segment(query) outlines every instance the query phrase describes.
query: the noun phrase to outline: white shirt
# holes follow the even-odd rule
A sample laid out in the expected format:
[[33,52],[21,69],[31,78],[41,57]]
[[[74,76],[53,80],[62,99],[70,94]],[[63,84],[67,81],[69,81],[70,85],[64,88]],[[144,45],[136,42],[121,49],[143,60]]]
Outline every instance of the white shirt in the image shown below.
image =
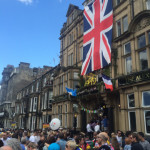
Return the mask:
[[33,134],[32,136],[30,136],[29,140],[30,142],[34,142],[35,143],[36,142],[35,137]]
[[87,132],[93,132],[93,130],[91,128],[90,124],[87,124],[87,128],[86,126],[87,130]]
[[9,138],[8,137],[5,141],[2,137],[1,139],[3,142],[5,147],[7,142],[7,141],[11,139]]
[[122,145],[122,137],[116,136],[117,140],[120,145],[121,147]]
[[96,125],[94,129],[96,133],[97,132],[100,131],[100,125]]

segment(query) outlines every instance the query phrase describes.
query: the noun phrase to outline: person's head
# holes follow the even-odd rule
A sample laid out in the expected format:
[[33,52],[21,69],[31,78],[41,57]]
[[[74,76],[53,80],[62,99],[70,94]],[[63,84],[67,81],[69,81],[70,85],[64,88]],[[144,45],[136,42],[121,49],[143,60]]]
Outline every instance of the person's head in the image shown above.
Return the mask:
[[111,142],[111,143],[115,150],[116,149],[120,149],[119,146],[119,144],[116,137],[112,137]]
[[49,144],[57,142],[56,141],[54,136],[49,136],[47,139],[46,143]]
[[27,132],[23,132],[23,136],[25,137],[29,134]]
[[45,139],[45,137],[42,133],[40,136],[40,141],[44,141]]
[[27,141],[26,138],[22,138],[21,140],[21,144],[26,145]]
[[107,142],[108,138],[108,137],[107,133],[103,132],[99,133],[97,136],[97,140],[99,144],[103,144]]
[[94,132],[93,134],[93,138],[96,139],[97,136],[97,132]]
[[8,140],[6,144],[6,145],[11,147],[12,149],[13,150],[22,150],[20,144],[20,143],[17,139],[13,138],[9,140]]
[[82,145],[86,142],[85,141],[84,137],[81,137],[80,144],[81,145]]
[[132,135],[132,131],[126,131],[126,135],[125,133],[126,137],[130,138],[129,137]]
[[37,150],[37,147],[35,143],[31,142],[27,145],[27,150]]
[[132,133],[132,142],[138,142],[139,141],[138,134],[134,133]]
[[144,133],[142,132],[138,132],[138,137],[140,141],[143,141],[144,139]]
[[0,148],[0,150],[14,150],[9,146],[4,146]]
[[126,145],[130,145],[131,143],[131,139],[129,138],[125,138],[125,143]]
[[121,133],[122,134],[120,130],[118,130],[117,133],[118,137],[121,137]]
[[76,143],[73,141],[71,140],[67,142],[66,145],[65,150],[75,150],[76,148]]
[[5,131],[2,136],[5,141],[7,139],[7,135]]
[[60,132],[58,136],[60,139],[64,139],[64,133],[62,132]]
[[79,145],[81,141],[82,138],[79,134],[75,139],[76,144]]

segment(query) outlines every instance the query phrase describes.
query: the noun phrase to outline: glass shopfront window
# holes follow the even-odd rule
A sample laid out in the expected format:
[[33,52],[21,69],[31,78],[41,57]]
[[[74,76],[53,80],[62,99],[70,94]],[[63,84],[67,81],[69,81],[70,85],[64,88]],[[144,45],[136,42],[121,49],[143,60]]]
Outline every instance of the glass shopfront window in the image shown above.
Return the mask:
[[134,108],[135,107],[135,103],[134,94],[132,93],[133,94],[128,94],[127,96],[128,104],[128,108]]
[[129,127],[132,132],[135,132],[136,130],[136,116],[135,111],[129,111]]
[[132,60],[130,55],[129,57],[127,57],[125,58],[125,62],[126,74],[128,74],[132,72]]
[[147,111],[144,111],[144,115],[145,123],[145,130],[147,134],[150,134],[150,111],[149,110],[145,110]]

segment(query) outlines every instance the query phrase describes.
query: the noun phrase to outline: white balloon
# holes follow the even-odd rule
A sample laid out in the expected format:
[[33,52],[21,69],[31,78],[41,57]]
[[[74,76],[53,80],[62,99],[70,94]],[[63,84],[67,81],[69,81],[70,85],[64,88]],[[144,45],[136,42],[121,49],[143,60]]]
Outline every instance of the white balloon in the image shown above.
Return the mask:
[[50,128],[53,130],[57,130],[60,126],[60,120],[57,118],[55,118],[51,120],[50,124]]

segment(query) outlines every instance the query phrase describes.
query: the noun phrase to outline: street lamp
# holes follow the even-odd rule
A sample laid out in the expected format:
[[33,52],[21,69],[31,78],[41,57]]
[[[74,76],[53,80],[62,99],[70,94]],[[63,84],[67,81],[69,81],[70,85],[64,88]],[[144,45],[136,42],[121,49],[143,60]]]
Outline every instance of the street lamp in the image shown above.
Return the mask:
[[76,133],[77,121],[77,113],[75,111],[74,116],[73,124],[74,130],[74,135]]

